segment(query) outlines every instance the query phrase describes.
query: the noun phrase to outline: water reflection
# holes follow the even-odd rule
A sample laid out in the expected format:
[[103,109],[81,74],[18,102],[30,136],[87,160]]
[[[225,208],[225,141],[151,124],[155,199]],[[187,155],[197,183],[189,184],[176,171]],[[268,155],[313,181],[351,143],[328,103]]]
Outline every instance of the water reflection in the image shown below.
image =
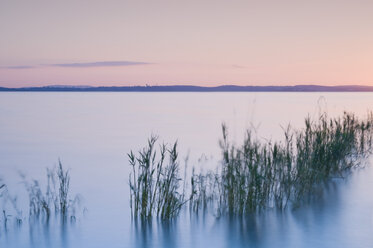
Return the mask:
[[[222,216],[218,218],[211,213],[202,211],[199,215],[185,210],[178,218],[171,221],[166,221],[154,218],[153,220],[132,219],[132,225],[134,243],[135,247],[216,247],[291,247],[312,247],[313,242],[317,242],[320,232],[325,228],[329,228],[328,235],[333,236],[338,234],[328,227],[333,224],[334,220],[340,218],[342,196],[341,192],[348,182],[339,180],[325,184],[323,187],[316,189],[317,197],[310,198],[299,209],[288,209],[284,211],[270,209],[262,212],[244,216]],[[305,244],[300,241],[306,237],[312,241],[310,244]]]
[[0,210],[0,247],[13,248],[26,247],[115,247],[213,247],[347,247],[373,247],[373,173],[362,172],[357,179],[345,186],[338,185],[337,191],[312,204],[307,204],[294,211],[279,213],[269,210],[260,216],[237,220],[227,217],[218,219],[210,213],[201,213],[197,216],[184,213],[175,221],[167,225],[154,221],[150,224],[130,223],[127,186],[128,168],[125,153],[132,149],[137,150],[152,132],[169,141],[179,139],[182,151],[191,150],[189,163],[191,168],[202,152],[208,156],[213,155],[215,159],[203,166],[204,170],[213,169],[221,155],[217,140],[221,135],[221,121],[225,122],[233,128],[232,136],[239,144],[249,121],[259,126],[258,136],[274,140],[283,139],[281,126],[285,126],[290,122],[295,127],[303,127],[306,114],[315,117],[319,114],[318,101],[321,95],[325,96],[331,116],[338,116],[344,111],[353,112],[362,118],[373,105],[373,93],[231,93],[211,94],[187,93],[183,94],[91,93],[34,93],[30,94],[1,94],[0,105],[1,126],[0,131],[0,174],[15,185],[19,180],[17,169],[27,172],[30,178],[37,178],[45,173],[45,167],[51,165],[59,157],[63,157],[71,170],[76,192],[82,193],[87,200],[90,213],[84,221],[62,227],[60,222],[52,219],[47,227],[42,223],[30,224],[27,217],[20,226],[9,219],[6,231]]
[[10,247],[23,247],[22,244],[28,247],[33,247],[37,248],[42,247],[69,247],[70,234],[74,232],[75,224],[75,219],[70,218],[59,214],[56,214],[48,218],[44,218],[40,216],[31,216],[22,222],[16,221],[10,221],[4,222],[4,227],[0,233],[0,244],[3,243]]
[[176,247],[177,243],[177,231],[178,229],[177,224],[177,219],[171,220],[162,220],[160,219],[146,220],[139,218],[132,218],[132,226],[135,233],[134,234],[136,247],[140,247],[144,248],[149,247]]

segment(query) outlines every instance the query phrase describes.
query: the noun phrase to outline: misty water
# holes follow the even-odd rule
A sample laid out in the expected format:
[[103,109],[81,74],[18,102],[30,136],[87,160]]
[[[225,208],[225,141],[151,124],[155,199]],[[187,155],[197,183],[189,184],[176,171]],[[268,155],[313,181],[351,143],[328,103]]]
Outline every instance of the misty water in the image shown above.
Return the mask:
[[[197,171],[216,168],[222,158],[218,142],[221,136],[221,123],[226,123],[229,129],[230,138],[239,144],[247,128],[253,129],[259,139],[278,140],[283,137],[283,128],[290,124],[296,128],[302,128],[306,115],[316,118],[324,110],[331,116],[338,116],[347,110],[363,118],[373,107],[373,93],[120,93],[76,93],[0,92],[0,176],[8,186],[11,194],[18,197],[18,206],[23,212],[23,222],[17,224],[11,215],[6,226],[0,217],[0,247],[217,247],[373,247],[373,171],[368,160],[365,168],[356,170],[347,180],[337,179],[326,185],[318,200],[293,211],[278,212],[270,209],[261,214],[241,218],[223,217],[217,218],[212,211],[195,215],[183,210],[179,217],[171,221],[154,220],[150,222],[132,221],[130,212],[128,179],[130,168],[126,154],[131,150],[137,151],[146,144],[147,138],[152,134],[158,135],[161,141],[171,143],[178,139],[181,165],[184,157],[189,156],[189,168],[195,167]],[[74,220],[62,221],[54,216],[47,226],[43,221],[28,219],[28,198],[19,175],[20,171],[46,185],[46,168],[55,166],[59,160],[71,171],[71,195],[79,194],[82,200]]]

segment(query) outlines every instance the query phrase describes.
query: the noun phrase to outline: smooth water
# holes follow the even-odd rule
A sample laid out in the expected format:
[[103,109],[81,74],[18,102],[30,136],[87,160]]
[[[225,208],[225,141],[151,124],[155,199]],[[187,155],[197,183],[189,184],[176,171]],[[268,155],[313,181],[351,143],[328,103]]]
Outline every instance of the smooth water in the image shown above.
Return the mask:
[[[152,134],[160,135],[160,141],[173,142],[178,139],[181,162],[189,153],[189,167],[212,169],[219,163],[221,157],[218,142],[221,136],[221,122],[228,123],[230,139],[240,143],[246,128],[254,128],[259,138],[277,140],[282,138],[283,128],[290,124],[295,127],[301,127],[307,114],[316,119],[320,112],[327,111],[331,117],[341,115],[344,110],[353,112],[362,117],[373,108],[373,93],[367,93],[74,93],[0,92],[0,176],[7,183],[12,194],[18,196],[18,204],[23,210],[23,223],[18,225],[10,218],[5,228],[2,217],[0,224],[0,247],[204,247],[373,247],[373,170],[369,167],[357,171],[347,180],[338,180],[326,186],[318,202],[303,207],[295,211],[280,213],[270,210],[262,214],[241,219],[224,217],[217,218],[211,213],[192,215],[185,211],[174,221],[131,222],[129,202],[128,177],[130,168],[126,155],[131,149],[136,151],[146,144],[147,138]],[[56,217],[49,225],[28,218],[28,200],[19,175],[20,171],[44,184],[46,167],[57,165],[58,159],[70,170],[72,194],[81,194],[83,200],[76,221],[63,222]]]

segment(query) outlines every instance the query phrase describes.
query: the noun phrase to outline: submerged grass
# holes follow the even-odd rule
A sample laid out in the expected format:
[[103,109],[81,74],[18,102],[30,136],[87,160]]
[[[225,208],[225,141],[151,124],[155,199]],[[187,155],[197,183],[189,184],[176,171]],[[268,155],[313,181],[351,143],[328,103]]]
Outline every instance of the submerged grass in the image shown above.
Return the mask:
[[[190,197],[185,201],[185,189],[179,195],[179,166],[177,160],[176,142],[170,151],[164,144],[160,148],[160,158],[156,159],[156,153],[153,148],[157,138],[153,137],[148,141],[148,146],[140,151],[138,158],[131,152],[129,157],[133,170],[130,180],[132,214],[136,216],[149,217],[156,215],[166,219],[176,216],[185,202],[189,201],[189,205],[192,210],[197,211],[213,206],[219,215],[224,214],[235,214],[239,215],[256,212],[269,208],[285,209],[289,204],[293,207],[299,207],[303,202],[313,198],[315,190],[335,177],[343,178],[366,157],[371,154],[373,135],[373,116],[371,112],[365,120],[360,120],[353,114],[345,112],[341,118],[330,118],[325,114],[319,116],[318,120],[312,121],[310,117],[305,118],[305,128],[298,130],[289,127],[284,130],[284,140],[280,142],[263,141],[255,138],[250,129],[247,131],[242,146],[235,146],[229,142],[227,128],[223,123],[222,128],[223,139],[219,142],[222,152],[222,165],[218,171],[197,174],[193,171],[190,181],[191,182]],[[164,167],[166,152],[169,156],[170,163]]]

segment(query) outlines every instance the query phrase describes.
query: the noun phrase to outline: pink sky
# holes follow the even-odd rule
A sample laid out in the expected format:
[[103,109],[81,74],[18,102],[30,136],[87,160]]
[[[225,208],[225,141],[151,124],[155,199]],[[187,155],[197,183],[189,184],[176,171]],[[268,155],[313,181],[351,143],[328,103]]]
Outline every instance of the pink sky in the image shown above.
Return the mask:
[[313,84],[335,85],[350,84],[373,85],[373,1],[323,1],[222,1],[216,0],[194,1],[96,1],[70,0],[57,2],[36,0],[30,1],[6,0],[0,3],[0,28],[1,32],[0,47],[0,86],[13,87],[48,85],[54,84],[75,85],[146,85],[192,84],[209,86],[224,84],[251,85],[280,85]]

